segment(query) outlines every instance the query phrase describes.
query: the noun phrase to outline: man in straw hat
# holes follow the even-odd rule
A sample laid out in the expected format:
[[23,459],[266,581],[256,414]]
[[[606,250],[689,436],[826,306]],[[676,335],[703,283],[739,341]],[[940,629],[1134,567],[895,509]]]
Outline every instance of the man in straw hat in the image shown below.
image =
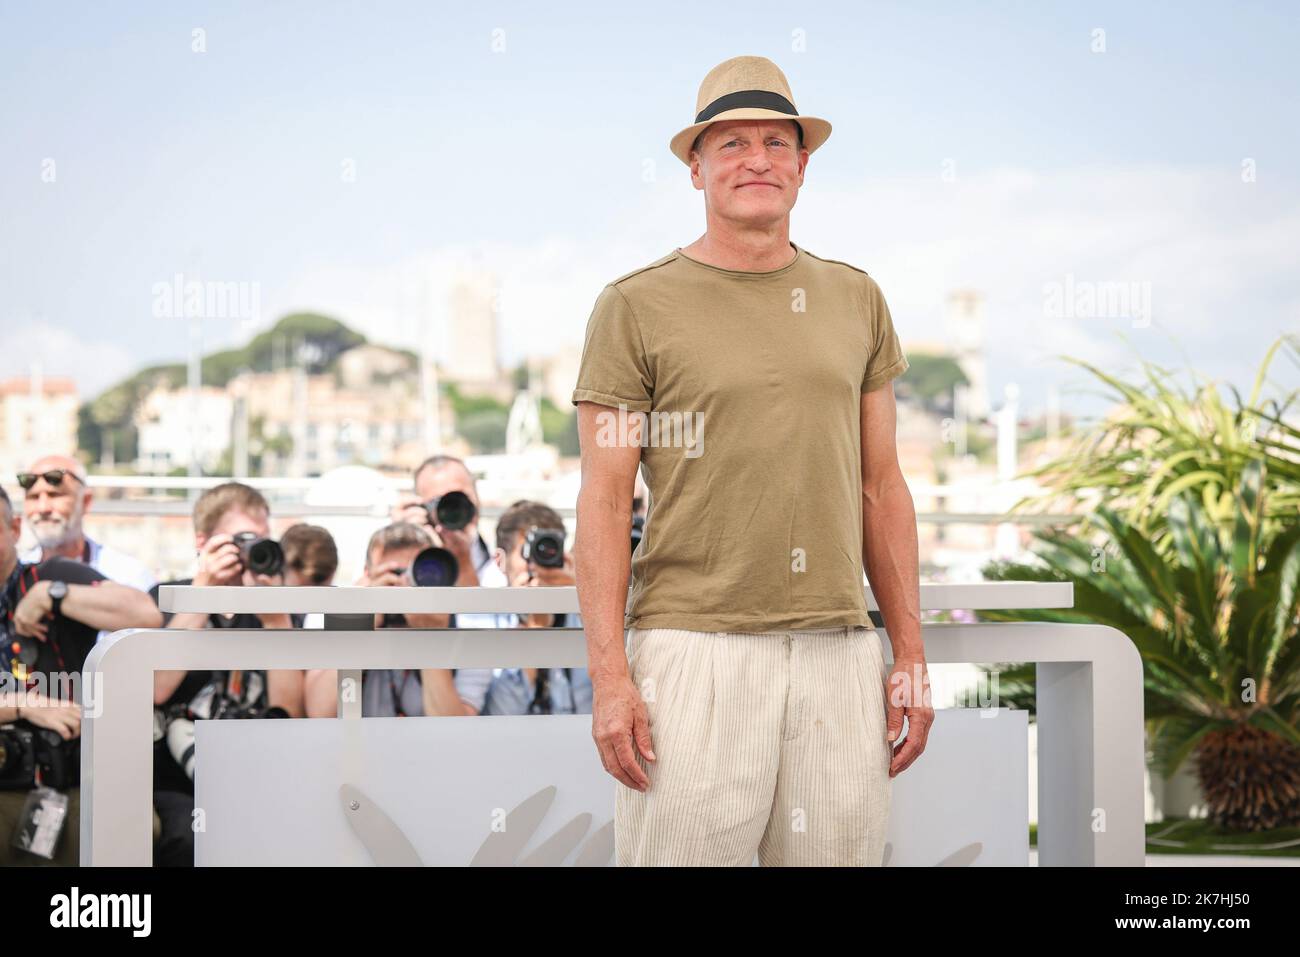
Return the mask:
[[[764,865],[880,865],[893,780],[923,752],[932,718],[920,624],[915,512],[896,458],[893,380],[908,368],[881,290],[862,269],[814,255],[789,241],[790,216],[811,154],[829,138],[829,122],[799,113],[783,72],[767,58],[741,55],[711,69],[699,89],[694,121],[669,143],[704,195],[707,230],[698,240],[604,286],[589,321],[576,390],[582,459],[575,569],[594,689],[593,732],[603,765],[616,780],[616,857],[619,865],[749,865],[756,855]],[[651,502],[642,539],[628,563],[633,487],[639,465]],[[888,669],[864,599],[864,568],[888,628],[894,663]]]

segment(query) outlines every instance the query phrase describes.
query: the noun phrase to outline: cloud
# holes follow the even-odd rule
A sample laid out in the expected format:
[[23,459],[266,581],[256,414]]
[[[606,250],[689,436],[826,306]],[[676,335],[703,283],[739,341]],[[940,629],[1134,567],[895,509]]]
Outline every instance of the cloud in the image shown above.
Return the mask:
[[31,375],[37,366],[44,376],[67,376],[74,379],[81,399],[85,400],[94,396],[103,389],[135,371],[139,365],[130,350],[110,341],[87,339],[43,321],[7,321],[4,348],[0,352],[0,377]]

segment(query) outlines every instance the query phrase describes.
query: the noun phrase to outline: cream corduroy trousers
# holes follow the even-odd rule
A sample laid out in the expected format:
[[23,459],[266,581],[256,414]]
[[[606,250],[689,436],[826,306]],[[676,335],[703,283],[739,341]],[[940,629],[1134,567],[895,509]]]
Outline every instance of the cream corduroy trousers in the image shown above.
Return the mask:
[[615,840],[617,866],[697,865],[706,866],[749,866],[757,853],[762,866],[877,866],[881,865],[893,783],[888,774],[893,745],[886,740],[885,675],[881,638],[874,629],[850,626],[826,630],[751,634],[655,628],[627,631],[630,674],[647,705],[655,762],[637,756],[651,783],[645,793],[616,782]]

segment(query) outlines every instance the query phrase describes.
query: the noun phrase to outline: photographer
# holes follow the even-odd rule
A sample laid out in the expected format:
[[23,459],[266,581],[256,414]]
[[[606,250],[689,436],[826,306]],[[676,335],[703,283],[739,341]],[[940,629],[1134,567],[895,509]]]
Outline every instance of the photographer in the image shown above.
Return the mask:
[[[284,584],[288,586],[331,586],[339,564],[336,544],[330,532],[322,527],[299,522],[287,529],[281,537],[280,543],[284,556]],[[321,629],[324,625],[324,615],[320,613],[310,613],[303,616],[302,628]]]
[[[193,830],[194,774],[193,720],[256,717],[301,717],[305,716],[303,670],[232,671],[159,671],[155,673],[156,736],[154,762],[154,801],[163,831],[155,849],[155,865],[193,866]],[[166,583],[201,587],[283,585],[283,554],[278,545],[268,545],[270,506],[257,490],[238,482],[226,482],[204,492],[195,503],[193,515],[199,565],[193,578]],[[284,614],[224,614],[178,613],[168,617],[167,627],[188,629],[221,628],[289,628],[301,625],[301,617]],[[278,554],[281,568],[261,573],[248,566]]]
[[23,563],[34,564],[58,556],[85,563],[109,579],[145,592],[150,591],[156,583],[153,573],[138,559],[90,538],[84,531],[84,520],[94,501],[93,493],[87,484],[86,468],[75,458],[63,455],[46,455],[37,460],[28,471],[17,473],[18,483],[24,491],[23,509],[26,522],[36,541],[35,547],[20,556]]
[[[490,681],[491,673],[488,669],[459,670],[437,669],[376,669],[363,672],[362,693],[362,717],[459,716],[476,714],[477,710],[468,703],[466,696],[478,697]],[[368,543],[364,573],[356,584],[373,587],[409,586],[413,584],[411,568],[417,556],[430,546],[439,544],[426,526],[397,522],[376,531]],[[337,717],[337,671],[320,669],[307,672],[307,711],[310,717]],[[448,628],[450,615],[445,614],[375,615],[375,627]]]
[[284,557],[284,584],[292,586],[327,586],[332,584],[339,565],[337,546],[329,531],[322,527],[303,523],[299,523],[288,528],[281,537],[280,542]]
[[[560,515],[545,504],[523,500],[513,503],[502,515],[496,527],[497,548],[493,557],[511,587],[575,586],[573,558],[564,551],[565,527]],[[481,715],[570,714],[591,712],[592,684],[585,668],[498,668],[481,698],[472,700]],[[501,628],[582,627],[578,614],[543,614],[476,616],[496,618],[486,626]]]
[[[88,565],[56,556],[36,565],[17,561],[17,545],[22,523],[4,489],[0,489],[0,698],[0,834],[0,866],[50,863],[75,867],[79,862],[79,744],[84,694],[81,687],[81,671],[101,629],[107,633],[127,628],[159,627],[163,618],[145,592],[110,581]],[[19,833],[29,842],[30,851],[12,846]]]
[[[478,520],[481,510],[475,479],[463,461],[448,455],[434,455],[424,461],[413,474],[415,494],[404,493],[392,512],[391,521],[430,526],[444,546],[456,557],[460,571],[456,586],[502,587],[506,582],[489,549],[478,530]],[[465,495],[472,505],[472,515],[463,527],[453,528],[439,521],[437,504],[443,496]]]

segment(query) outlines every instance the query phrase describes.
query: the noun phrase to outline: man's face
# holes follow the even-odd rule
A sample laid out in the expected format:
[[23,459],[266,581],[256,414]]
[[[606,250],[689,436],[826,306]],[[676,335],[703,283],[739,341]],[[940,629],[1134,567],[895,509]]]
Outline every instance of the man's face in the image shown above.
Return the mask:
[[292,586],[323,586],[332,584],[332,576],[328,579],[319,581],[314,579],[309,573],[310,569],[299,570],[286,564],[283,572],[285,585]]
[[[250,513],[237,509],[230,509],[222,514],[213,529],[212,536],[223,535],[233,536],[246,532],[253,532],[259,537],[270,537],[269,517],[266,513],[258,511]],[[195,540],[199,548],[203,547],[209,536],[198,535]]]
[[[212,537],[219,535],[233,536],[246,532],[252,532],[259,537],[270,537],[269,514],[258,511],[250,513],[237,509],[230,509],[221,515],[212,532]],[[242,583],[249,586],[257,584],[257,577],[245,567],[241,577]],[[201,549],[208,540],[209,536],[196,535],[196,546]]]
[[453,491],[462,492],[470,498],[475,507],[475,517],[466,528],[476,530],[480,506],[473,478],[465,469],[455,465],[449,465],[438,469],[426,468],[416,477],[415,486],[416,492],[422,501],[427,502]]
[[[29,470],[39,476],[33,486],[26,492],[23,504],[23,512],[38,543],[45,549],[55,549],[76,541],[82,536],[83,517],[91,501],[92,493],[71,471],[74,463],[61,457],[48,457],[37,461]],[[66,473],[57,485],[50,484],[42,474],[53,469],[62,469]]]
[[383,550],[376,549],[371,552],[367,567],[367,571],[373,571],[385,564],[394,563],[403,568],[408,569],[418,554],[427,546],[414,545],[412,546],[396,547]]
[[706,129],[692,160],[692,183],[704,192],[707,209],[713,215],[745,226],[758,227],[778,222],[787,216],[795,204],[809,154],[797,146],[797,129],[794,121],[729,120],[715,123]]
[[513,584],[519,576],[527,574],[528,564],[522,556],[528,530],[526,529],[520,532],[511,550],[507,553],[498,548],[494,554],[498,565],[505,574],[507,582]]
[[[21,530],[22,517],[8,509],[0,501],[0,576],[6,576],[17,560],[17,548]],[[1,586],[4,578],[0,578]]]
[[[514,585],[519,581],[527,579],[530,569],[529,564],[524,557],[524,550],[528,534],[532,530],[530,526],[520,531],[511,549],[508,553],[498,547],[494,552],[494,559],[497,565],[505,575],[508,584]],[[534,562],[532,569],[534,575],[538,575],[541,567]],[[561,523],[552,526],[557,529],[561,527]],[[553,527],[548,523],[545,527]]]

